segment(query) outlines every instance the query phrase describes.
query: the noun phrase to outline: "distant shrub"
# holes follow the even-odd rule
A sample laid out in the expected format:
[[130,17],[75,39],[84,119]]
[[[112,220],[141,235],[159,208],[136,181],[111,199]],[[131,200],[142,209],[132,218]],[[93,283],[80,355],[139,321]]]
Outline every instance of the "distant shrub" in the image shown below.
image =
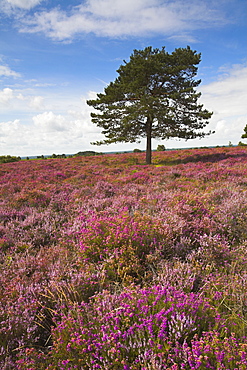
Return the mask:
[[156,151],[165,151],[165,147],[162,143],[161,145],[158,145]]
[[238,146],[247,146],[247,144],[243,143],[244,142],[239,141]]
[[139,153],[143,151],[141,150],[137,148],[132,151],[135,153]]
[[81,151],[75,154],[76,158],[78,156],[94,156],[99,154],[103,154],[102,153],[98,153],[94,151]]
[[60,154],[62,155],[56,154],[52,154],[52,156],[48,158],[67,158],[65,154]]
[[8,155],[6,156],[0,156],[0,163],[3,163],[16,162],[22,159],[18,156],[19,157],[13,156]]

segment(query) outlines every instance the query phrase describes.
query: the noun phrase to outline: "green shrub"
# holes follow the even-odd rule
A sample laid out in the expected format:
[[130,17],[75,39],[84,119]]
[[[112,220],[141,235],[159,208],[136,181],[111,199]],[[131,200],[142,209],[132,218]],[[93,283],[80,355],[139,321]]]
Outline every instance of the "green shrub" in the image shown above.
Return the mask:
[[162,143],[161,145],[158,145],[156,151],[165,151],[165,147]]
[[8,156],[0,156],[0,163],[3,163],[16,162],[22,159],[19,157],[7,155]]

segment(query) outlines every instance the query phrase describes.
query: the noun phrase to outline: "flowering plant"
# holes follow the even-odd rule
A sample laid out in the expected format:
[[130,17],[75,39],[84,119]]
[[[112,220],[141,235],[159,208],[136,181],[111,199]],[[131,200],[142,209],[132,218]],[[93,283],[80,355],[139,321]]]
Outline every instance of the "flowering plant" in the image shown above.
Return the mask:
[[82,157],[13,162],[0,164],[0,368],[4,370],[95,369],[155,370],[162,369],[246,369],[247,305],[247,251],[246,244],[247,216],[247,153],[245,147],[229,147],[155,152],[153,166],[145,166],[143,153],[127,153]]

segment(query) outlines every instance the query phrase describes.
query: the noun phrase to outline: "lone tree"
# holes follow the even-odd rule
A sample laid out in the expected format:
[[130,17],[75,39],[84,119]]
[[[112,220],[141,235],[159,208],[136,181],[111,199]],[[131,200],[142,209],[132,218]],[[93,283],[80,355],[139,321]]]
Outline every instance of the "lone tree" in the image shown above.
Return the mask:
[[186,139],[191,139],[211,134],[212,132],[205,133],[200,131],[208,124],[208,120],[213,114],[202,107],[203,105],[197,102],[201,94],[194,89],[202,82],[194,79],[196,75],[201,56],[187,46],[187,48],[179,48],[170,54],[166,52],[164,46],[161,50],[147,47],[143,50],[134,50],[128,62],[124,62],[117,71],[119,76],[104,89],[104,93],[97,94],[97,100],[87,100],[87,104],[97,109],[100,113],[91,113],[92,121],[99,127],[103,128],[102,132],[107,139],[92,143],[96,145],[107,144],[119,142],[140,142],[140,138],[146,138],[146,163],[150,165],[152,152],[151,143],[152,138],[165,139],[174,137]]

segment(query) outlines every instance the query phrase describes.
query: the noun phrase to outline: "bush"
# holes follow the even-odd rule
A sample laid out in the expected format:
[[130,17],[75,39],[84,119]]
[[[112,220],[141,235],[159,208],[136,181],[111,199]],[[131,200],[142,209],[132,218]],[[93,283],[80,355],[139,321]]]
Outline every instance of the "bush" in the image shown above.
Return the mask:
[[3,163],[16,162],[21,160],[21,158],[19,157],[7,155],[8,156],[0,156],[0,163]]
[[247,144],[240,141],[239,140],[238,146],[247,146]]
[[165,151],[165,147],[162,143],[161,145],[158,145],[156,151]]

